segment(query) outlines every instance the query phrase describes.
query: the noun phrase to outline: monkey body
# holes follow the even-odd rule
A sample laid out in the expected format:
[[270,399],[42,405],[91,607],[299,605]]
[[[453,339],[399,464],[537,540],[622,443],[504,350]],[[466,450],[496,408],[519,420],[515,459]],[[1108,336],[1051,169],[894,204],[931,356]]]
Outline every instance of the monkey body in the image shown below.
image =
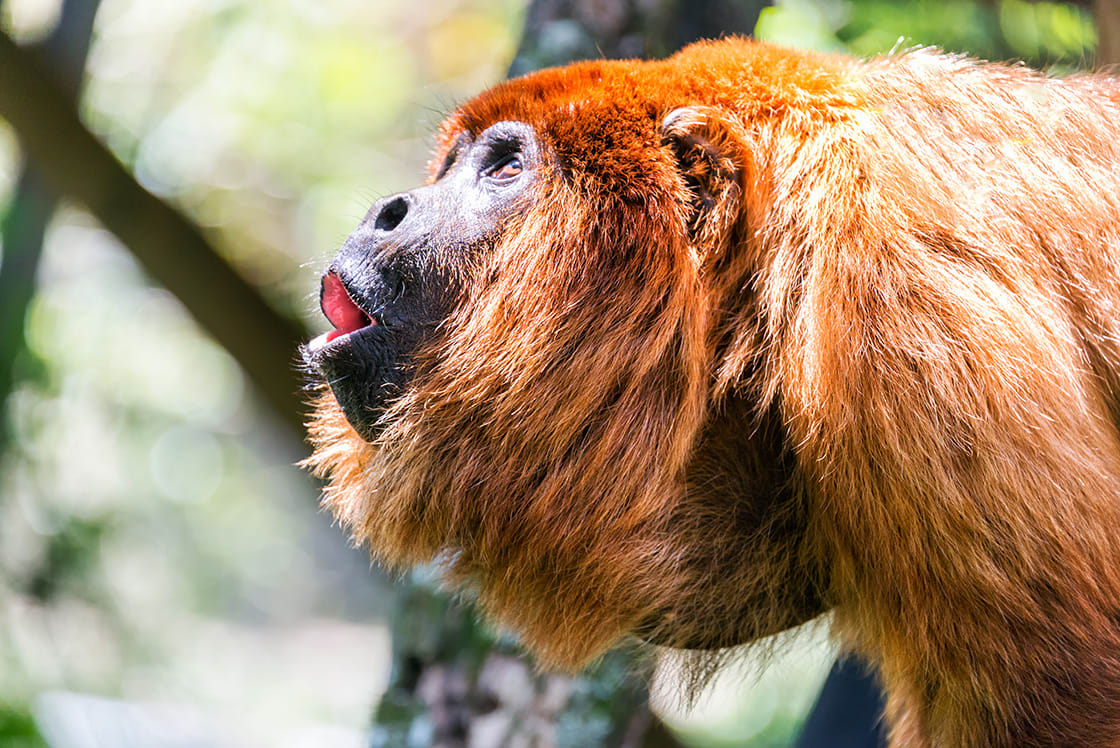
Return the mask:
[[[668,646],[713,649],[760,638],[832,609],[837,636],[877,666],[888,694],[887,716],[895,746],[1120,746],[1120,82],[1100,75],[1053,80],[1032,71],[918,51],[865,62],[730,40],[696,45],[663,62],[587,62],[506,82],[461,107],[443,124],[429,186],[378,203],[331,268],[344,292],[324,284],[324,309],[334,322],[348,299],[372,324],[310,347],[306,357],[330,387],[317,402],[310,465],[329,480],[325,501],[387,564],[404,565],[443,557],[451,582],[474,588],[485,611],[517,632],[547,664],[576,668],[629,632]],[[398,301],[384,290],[397,275],[406,279]]]

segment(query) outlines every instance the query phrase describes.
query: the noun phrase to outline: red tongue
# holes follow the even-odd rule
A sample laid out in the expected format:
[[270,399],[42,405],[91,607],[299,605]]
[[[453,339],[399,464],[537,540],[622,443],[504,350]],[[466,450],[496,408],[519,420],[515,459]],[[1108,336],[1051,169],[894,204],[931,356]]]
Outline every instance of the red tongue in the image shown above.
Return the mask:
[[327,333],[328,342],[340,336],[372,324],[371,318],[352,301],[341,281],[335,274],[329,273],[323,276],[321,298],[321,309],[327,318],[336,329]]

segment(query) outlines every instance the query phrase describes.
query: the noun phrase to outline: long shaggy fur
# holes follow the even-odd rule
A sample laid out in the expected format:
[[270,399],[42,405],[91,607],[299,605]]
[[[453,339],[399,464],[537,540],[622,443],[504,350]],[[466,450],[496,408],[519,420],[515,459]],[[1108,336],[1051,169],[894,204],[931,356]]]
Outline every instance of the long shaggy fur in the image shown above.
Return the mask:
[[[993,65],[921,50],[863,63],[734,40],[696,45],[663,62],[594,62],[540,73],[501,85],[456,111],[443,127],[439,158],[459,134],[510,119],[533,124],[552,156],[554,172],[493,252],[461,269],[469,288],[435,342],[417,354],[414,383],[392,407],[376,445],[361,441],[328,394],[317,402],[310,464],[329,481],[325,502],[379,558],[395,566],[443,558],[452,579],[477,589],[483,609],[513,629],[549,664],[576,667],[636,628],[670,644],[743,641],[782,629],[831,606],[841,639],[878,665],[888,692],[888,716],[895,746],[1120,745],[1120,83],[1100,75],[1051,79],[1022,67]],[[689,184],[658,126],[681,106],[693,107],[707,140],[737,176],[695,222]]]

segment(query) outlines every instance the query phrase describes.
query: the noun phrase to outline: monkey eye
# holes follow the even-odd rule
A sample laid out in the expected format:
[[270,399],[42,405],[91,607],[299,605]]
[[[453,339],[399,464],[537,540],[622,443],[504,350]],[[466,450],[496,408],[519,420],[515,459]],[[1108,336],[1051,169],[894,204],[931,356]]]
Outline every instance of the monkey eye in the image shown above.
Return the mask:
[[507,181],[516,177],[522,173],[523,167],[520,157],[517,153],[504,159],[492,168],[487,174],[488,177],[498,181]]

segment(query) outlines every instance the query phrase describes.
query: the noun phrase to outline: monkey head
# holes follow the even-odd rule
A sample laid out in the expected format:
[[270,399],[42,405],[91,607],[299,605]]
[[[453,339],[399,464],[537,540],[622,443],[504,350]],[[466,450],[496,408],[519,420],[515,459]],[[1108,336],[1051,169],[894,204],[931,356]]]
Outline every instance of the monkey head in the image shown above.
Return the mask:
[[[593,62],[541,72],[500,85],[456,110],[442,126],[428,184],[376,202],[322,277],[321,307],[334,329],[305,346],[304,358],[324,386],[309,430],[315,451],[307,463],[327,481],[324,501],[378,558],[395,567],[439,559],[453,584],[474,590],[482,607],[551,664],[577,667],[628,633],[671,646],[709,649],[745,642],[799,623],[821,612],[818,577],[803,543],[805,520],[780,421],[765,394],[750,387],[760,322],[751,313],[750,213],[743,184],[756,178],[755,146],[743,115],[726,107],[726,87],[704,58],[741,55],[750,43],[738,41],[691,48],[667,63]],[[773,50],[774,64],[789,64]]]
[[305,349],[305,359],[323,376],[353,428],[367,441],[373,441],[387,404],[403,390],[410,375],[409,357],[453,311],[472,263],[490,250],[512,216],[526,205],[542,156],[533,130],[522,122],[501,122],[474,139],[464,132],[459,136],[430,185],[379,200],[345,243],[322,279],[319,304],[335,329],[315,339]]

